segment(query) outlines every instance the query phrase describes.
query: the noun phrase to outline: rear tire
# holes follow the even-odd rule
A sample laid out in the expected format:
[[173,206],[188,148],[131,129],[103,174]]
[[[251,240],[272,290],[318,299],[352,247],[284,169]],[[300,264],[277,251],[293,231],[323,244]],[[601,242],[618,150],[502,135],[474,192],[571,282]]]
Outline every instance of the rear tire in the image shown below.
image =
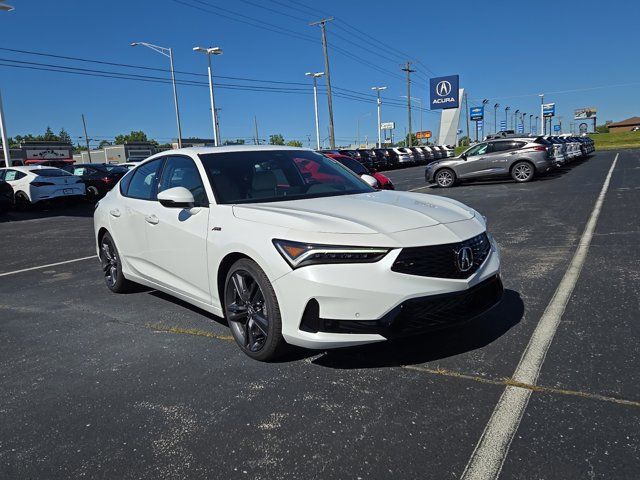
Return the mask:
[[14,199],[15,210],[23,211],[29,209],[32,205],[32,204],[27,195],[23,192],[16,192]]
[[442,168],[436,172],[434,179],[437,185],[442,188],[449,188],[455,185],[457,179],[454,171],[448,168]]
[[519,161],[514,164],[511,169],[511,175],[514,180],[519,183],[523,183],[531,181],[534,177],[535,170],[532,164],[526,161]]
[[105,278],[105,284],[113,293],[126,293],[132,291],[134,283],[127,280],[123,275],[122,268],[121,258],[114,241],[109,233],[105,233],[100,242],[100,259]]
[[94,186],[87,186],[86,189],[86,194],[87,200],[91,202],[95,202],[98,198],[99,197],[99,193],[98,189]]
[[234,263],[226,275],[224,293],[224,312],[233,336],[241,350],[250,357],[259,361],[270,361],[283,354],[287,349],[287,345],[282,335],[282,322],[277,297],[269,279],[263,271],[254,261],[247,258],[243,258]]

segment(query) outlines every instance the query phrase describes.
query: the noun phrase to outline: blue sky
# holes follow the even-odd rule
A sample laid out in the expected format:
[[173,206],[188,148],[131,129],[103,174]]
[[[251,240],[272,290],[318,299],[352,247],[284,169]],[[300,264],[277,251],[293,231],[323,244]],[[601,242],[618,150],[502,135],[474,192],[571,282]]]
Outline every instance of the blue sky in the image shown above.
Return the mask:
[[[539,111],[538,92],[547,92],[546,100],[556,102],[558,113],[569,123],[574,108],[597,106],[599,121],[621,119],[640,114],[640,64],[632,34],[640,17],[640,3],[628,1],[595,1],[477,2],[373,1],[249,0],[140,0],[80,1],[10,0],[17,10],[0,14],[0,47],[155,68],[167,68],[167,59],[145,48],[128,46],[133,41],[144,41],[174,48],[176,70],[206,74],[206,57],[192,52],[194,46],[221,46],[225,54],[214,58],[214,73],[221,76],[287,82],[283,84],[216,78],[222,138],[253,137],[253,116],[257,116],[261,139],[276,133],[305,142],[314,136],[312,85],[304,72],[324,70],[319,29],[306,23],[330,14],[337,18],[326,28],[330,45],[332,81],[337,93],[350,96],[360,91],[365,101],[341,97],[334,98],[336,136],[342,145],[355,140],[359,120],[361,140],[376,138],[375,104],[370,87],[387,85],[383,98],[400,106],[383,105],[383,121],[395,121],[401,136],[406,126],[406,110],[400,105],[407,90],[400,64],[411,58],[417,71],[411,93],[428,105],[427,79],[435,75],[457,74],[473,102],[484,98],[530,113]],[[61,59],[0,50],[0,81],[9,135],[42,132],[48,124],[56,131],[64,126],[75,138],[82,134],[81,113],[86,115],[90,137],[101,138],[140,129],[162,142],[176,137],[171,85],[10,67],[6,64],[44,68],[19,61],[165,78],[167,73]],[[207,86],[178,85],[184,136],[212,137]],[[423,129],[436,130],[440,114],[426,111],[422,115]],[[326,96],[320,96],[321,137],[327,137]],[[281,88],[287,91],[255,91],[226,88],[221,84]],[[206,77],[178,74],[180,80],[206,82]],[[414,131],[420,126],[420,111],[414,111]],[[263,25],[268,31],[236,20]],[[492,107],[487,123],[493,123]]]

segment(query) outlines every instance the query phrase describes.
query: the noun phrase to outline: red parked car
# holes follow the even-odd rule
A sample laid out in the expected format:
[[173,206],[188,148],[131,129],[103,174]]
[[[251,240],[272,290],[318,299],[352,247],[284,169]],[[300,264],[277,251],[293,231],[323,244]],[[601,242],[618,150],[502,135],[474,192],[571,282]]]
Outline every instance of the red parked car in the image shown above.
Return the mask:
[[359,176],[366,175],[372,176],[377,181],[378,185],[376,188],[381,189],[394,190],[395,188],[393,184],[389,178],[374,169],[365,167],[364,165],[355,159],[347,155],[330,153],[325,153],[323,154],[339,162],[343,165],[351,170]]

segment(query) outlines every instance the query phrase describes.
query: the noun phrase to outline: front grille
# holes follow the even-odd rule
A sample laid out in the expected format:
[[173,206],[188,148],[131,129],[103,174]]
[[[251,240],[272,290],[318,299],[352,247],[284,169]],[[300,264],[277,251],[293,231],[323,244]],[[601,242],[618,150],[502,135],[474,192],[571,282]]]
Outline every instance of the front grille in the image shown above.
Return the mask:
[[405,302],[401,305],[401,309],[388,330],[388,336],[398,336],[421,333],[449,327],[469,320],[479,315],[492,307],[500,301],[503,291],[502,283],[499,276],[495,276],[465,291],[448,294],[413,299]]
[[[491,248],[486,232],[462,242],[449,244],[430,246],[403,248],[390,270],[395,272],[419,276],[456,279],[466,279],[476,272],[485,261]],[[470,247],[473,253],[471,269],[463,272],[459,266],[458,252],[465,247]]]

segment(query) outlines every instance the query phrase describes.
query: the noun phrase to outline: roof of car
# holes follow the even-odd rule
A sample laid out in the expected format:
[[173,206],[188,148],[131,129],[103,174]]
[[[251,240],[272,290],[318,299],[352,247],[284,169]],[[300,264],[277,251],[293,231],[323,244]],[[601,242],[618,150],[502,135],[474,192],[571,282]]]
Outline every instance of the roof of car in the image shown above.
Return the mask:
[[[43,165],[28,165],[24,166],[12,166],[7,168],[9,168],[14,170],[26,172],[44,169],[57,169],[58,167]],[[3,167],[3,169],[6,169],[6,167]]]

